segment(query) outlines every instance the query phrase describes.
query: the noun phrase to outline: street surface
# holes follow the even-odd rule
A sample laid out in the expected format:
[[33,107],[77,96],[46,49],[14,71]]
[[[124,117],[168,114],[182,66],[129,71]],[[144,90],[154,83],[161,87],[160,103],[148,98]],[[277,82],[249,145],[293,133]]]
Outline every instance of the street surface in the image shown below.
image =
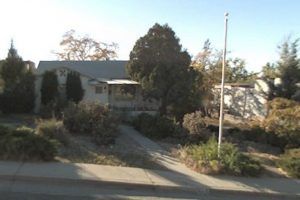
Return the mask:
[[[56,183],[29,181],[19,181],[15,182],[7,181],[0,181],[0,199],[3,200],[74,200],[91,200],[114,199],[132,199],[137,200],[146,199],[144,200],[153,199],[188,199],[211,200],[256,200],[259,198],[254,195],[248,196],[232,194],[233,195],[215,194],[196,193],[188,192],[163,191],[147,189],[141,190],[127,189],[123,187],[119,188],[113,187],[108,187],[90,184],[74,183]],[[273,198],[259,197],[260,200],[275,199]]]

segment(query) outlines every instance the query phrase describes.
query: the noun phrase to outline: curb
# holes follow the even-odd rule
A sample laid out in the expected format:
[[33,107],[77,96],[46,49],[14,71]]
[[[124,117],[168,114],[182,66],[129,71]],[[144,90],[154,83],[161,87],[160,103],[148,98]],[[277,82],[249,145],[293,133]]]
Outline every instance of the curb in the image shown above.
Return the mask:
[[287,193],[266,192],[254,191],[239,190],[227,189],[221,189],[209,188],[208,190],[208,194],[223,194],[232,195],[237,194],[243,196],[248,196],[265,197],[273,198],[286,199],[300,199],[300,195],[295,195]]

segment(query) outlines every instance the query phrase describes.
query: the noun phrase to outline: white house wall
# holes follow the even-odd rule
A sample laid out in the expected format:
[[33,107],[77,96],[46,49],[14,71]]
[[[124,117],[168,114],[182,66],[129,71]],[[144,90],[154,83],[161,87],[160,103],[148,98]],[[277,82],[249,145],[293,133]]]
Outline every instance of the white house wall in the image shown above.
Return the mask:
[[37,113],[40,111],[41,101],[41,94],[40,89],[41,91],[42,76],[36,76],[35,81],[35,101],[34,112]]
[[84,92],[83,101],[90,102],[99,102],[104,104],[108,104],[108,85],[105,83],[98,84],[97,86],[101,86],[103,88],[103,92],[101,94],[97,94],[95,90],[96,85],[91,85],[89,84],[89,80],[90,78],[84,76],[80,76],[83,89],[84,89]]
[[[108,102],[108,95],[107,84],[105,83],[96,85],[103,87],[103,93],[99,94],[98,95],[95,91],[95,85],[93,85],[89,84],[89,81],[91,78],[80,74],[80,76],[82,87],[84,91],[84,95],[82,101],[91,102],[99,102],[105,104],[109,103]],[[59,84],[61,85],[65,85],[66,83],[67,73],[70,71],[67,69],[62,69],[62,70],[66,70],[66,72],[64,76],[61,76],[60,71],[61,69],[57,69],[56,72],[58,79]]]
[[[237,87],[225,86],[224,89],[224,101],[225,109],[231,114],[245,118],[256,118],[260,119],[265,117],[267,113],[266,102],[267,104],[267,99],[265,94],[261,91],[256,89],[256,85],[254,88],[244,87]],[[216,88],[214,89],[215,97],[215,104],[219,104],[219,97],[220,89]]]
[[[89,82],[90,78],[86,76],[80,75],[81,83],[82,83],[82,87],[84,91],[84,95],[82,100],[88,102],[99,102],[104,104],[108,104],[108,87],[106,83],[101,83],[96,86],[101,86],[103,87],[103,91],[101,94],[97,94],[95,90],[95,85],[90,85]],[[40,76],[36,76],[35,85],[35,95],[36,95],[34,112],[37,113],[40,111],[41,103],[41,87],[43,76],[39,75]],[[69,70],[64,68],[65,72],[66,73],[61,73],[60,69],[55,70],[55,71],[57,75],[59,85],[61,86],[66,84],[66,80],[67,74]]]

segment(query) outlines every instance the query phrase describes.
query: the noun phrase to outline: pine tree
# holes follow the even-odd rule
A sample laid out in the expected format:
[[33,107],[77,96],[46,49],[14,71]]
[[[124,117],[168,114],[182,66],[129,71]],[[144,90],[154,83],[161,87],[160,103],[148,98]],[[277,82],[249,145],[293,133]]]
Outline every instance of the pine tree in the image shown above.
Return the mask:
[[22,59],[18,54],[14,46],[12,41],[7,57],[2,65],[1,76],[4,81],[4,90],[0,97],[1,104],[1,111],[5,113],[26,113],[31,112],[34,106],[35,95],[34,92],[34,75],[30,71],[26,70],[25,65]]
[[296,84],[300,82],[300,63],[298,58],[297,55],[298,52],[297,47],[298,40],[291,42],[287,39],[280,47],[281,51],[280,55],[280,59],[278,63],[278,69],[280,77],[282,81],[280,88],[278,88],[278,96],[281,97],[291,99],[293,95],[297,92],[298,88]]
[[[190,67],[191,58],[187,51],[183,50],[175,33],[168,25],[163,25],[155,24],[148,32],[146,35],[137,40],[133,49],[130,54],[130,60],[127,66],[127,70],[131,78],[141,83],[142,88],[146,97],[155,98],[161,102],[160,109],[161,115],[170,114],[174,116],[178,119],[181,119],[185,112],[189,112],[196,108],[200,101],[199,97],[191,97],[197,95],[194,88],[201,85],[201,80],[200,73],[194,73],[194,69]],[[195,99],[198,101],[191,101]]]
[[13,41],[11,41],[11,46],[8,52],[7,58],[5,60],[2,66],[1,75],[2,78],[6,84],[6,85],[10,85],[10,84],[19,82],[20,81],[22,76],[26,73],[25,65],[22,59],[18,54],[17,51],[14,46]]
[[80,77],[78,73],[74,72],[70,72],[69,74],[68,72],[66,83],[66,95],[68,100],[73,101],[76,103],[80,102],[82,100],[84,92],[82,86]]

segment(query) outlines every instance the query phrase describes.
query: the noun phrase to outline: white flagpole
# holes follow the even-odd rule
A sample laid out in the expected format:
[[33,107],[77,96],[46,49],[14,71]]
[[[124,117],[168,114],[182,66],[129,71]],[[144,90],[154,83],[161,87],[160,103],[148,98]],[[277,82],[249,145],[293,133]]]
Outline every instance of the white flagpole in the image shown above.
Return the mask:
[[221,89],[220,106],[220,110],[219,125],[219,129],[218,146],[218,156],[220,159],[221,148],[221,144],[223,131],[223,127],[224,113],[223,114],[224,106],[224,85],[225,73],[226,57],[227,39],[227,29],[228,17],[228,13],[225,13],[225,22],[224,20],[225,25],[225,29],[224,46],[223,52],[222,69],[222,76]]

